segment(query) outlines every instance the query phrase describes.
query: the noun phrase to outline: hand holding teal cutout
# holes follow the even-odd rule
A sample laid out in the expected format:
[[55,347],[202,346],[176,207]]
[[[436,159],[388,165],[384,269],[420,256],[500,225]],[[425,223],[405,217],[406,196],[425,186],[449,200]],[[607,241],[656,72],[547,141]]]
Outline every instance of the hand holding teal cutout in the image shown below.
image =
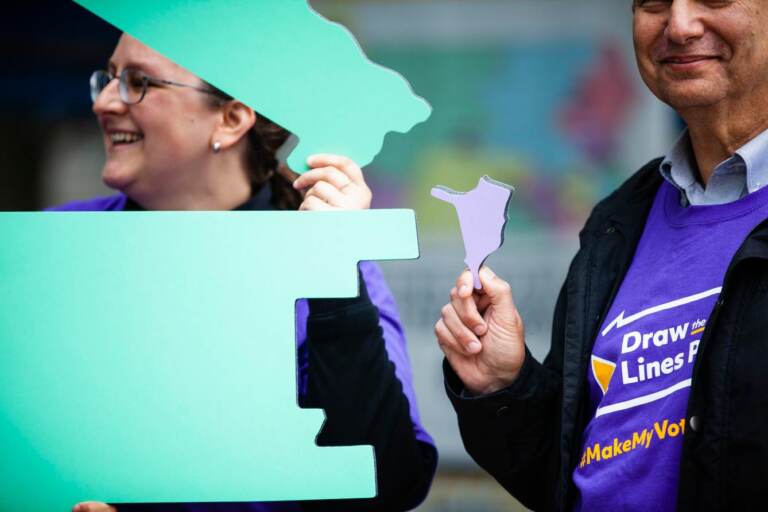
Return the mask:
[[372,447],[319,447],[314,442],[323,421],[323,411],[298,408],[296,383],[295,300],[306,297],[349,297],[358,294],[358,260],[417,258],[418,252],[414,214],[407,210],[351,212],[91,213],[5,213],[0,219],[0,352],[0,511],[67,511],[78,501],[145,502],[268,501],[370,497],[377,494]]
[[471,191],[464,193],[456,192],[448,188],[440,186],[433,188],[431,193],[434,197],[453,204],[458,215],[466,252],[465,262],[472,274],[475,289],[481,289],[479,271],[487,257],[500,248],[504,241],[504,231],[506,226],[509,203],[514,192],[514,188],[485,176],[480,179],[477,187]]
[[306,158],[313,153],[330,153],[346,155],[365,168],[380,151],[386,134],[391,131],[406,132],[429,117],[432,109],[423,99],[416,96],[402,75],[369,61],[352,34],[340,25],[328,21],[314,11],[305,0],[74,0],[81,5],[252,108],[295,134],[300,142],[287,159],[289,167],[300,174],[307,171]]

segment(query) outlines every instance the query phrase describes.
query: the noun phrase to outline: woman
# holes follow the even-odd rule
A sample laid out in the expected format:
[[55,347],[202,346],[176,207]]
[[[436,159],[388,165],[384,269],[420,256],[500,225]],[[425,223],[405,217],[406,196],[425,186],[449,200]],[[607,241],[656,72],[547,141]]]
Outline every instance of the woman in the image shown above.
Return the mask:
[[[347,158],[331,155],[316,155],[307,160],[311,170],[291,183],[285,172],[278,172],[277,151],[290,135],[242,103],[217,90],[127,34],[122,35],[110,60],[108,72],[95,72],[91,80],[93,108],[102,129],[106,155],[102,176],[106,184],[121,193],[116,196],[68,204],[55,211],[156,210],[183,210],[362,209],[370,207],[371,195],[359,167]],[[354,299],[301,301],[297,306],[297,332],[300,373],[300,405],[325,408],[327,419],[317,440],[320,445],[373,444],[376,456],[378,493],[376,499],[268,504],[238,504],[120,505],[119,510],[197,511],[316,510],[405,510],[415,507],[426,496],[436,465],[436,452],[432,440],[419,424],[402,330],[392,297],[377,266],[370,263],[360,264],[361,296]],[[75,504],[74,512],[111,511],[115,508],[98,502]]]

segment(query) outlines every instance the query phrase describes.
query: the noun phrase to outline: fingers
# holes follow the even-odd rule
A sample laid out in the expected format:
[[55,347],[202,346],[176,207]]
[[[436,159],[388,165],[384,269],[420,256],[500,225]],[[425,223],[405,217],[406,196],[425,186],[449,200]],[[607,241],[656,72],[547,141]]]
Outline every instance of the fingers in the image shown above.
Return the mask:
[[485,334],[487,328],[484,320],[477,306],[476,298],[473,294],[466,298],[461,298],[455,287],[450,294],[450,304],[456,313],[459,321],[469,329],[476,335],[480,336]]
[[474,281],[471,273],[469,270],[465,270],[459,277],[456,282],[456,288],[460,298],[467,298],[471,296],[473,292]]
[[116,508],[101,502],[92,502],[84,502],[76,504],[72,509],[72,512],[117,512]]
[[480,271],[480,280],[482,285],[483,293],[488,297],[490,304],[501,309],[507,308],[511,310],[515,309],[514,301],[512,295],[511,286],[505,281],[500,278],[488,267],[483,267]]
[[448,304],[443,307],[441,314],[441,320],[449,332],[452,338],[458,343],[457,349],[466,354],[477,354],[482,350],[482,346],[478,337],[467,325],[463,323],[453,305]]
[[354,161],[347,157],[343,156],[328,154],[317,154],[309,157],[307,161],[308,165],[313,168],[326,167],[334,167],[338,169],[354,182],[360,185],[364,184],[364,179],[362,171],[358,165]]
[[307,193],[305,196],[305,200],[309,197],[315,196],[316,197],[330,206],[339,207],[343,207],[346,203],[344,194],[339,189],[324,181],[320,181],[313,186]]
[[491,304],[490,299],[487,295],[483,294],[479,294],[476,298],[476,302],[477,308],[480,314],[484,315],[487,309]]
[[[362,171],[352,160],[346,157],[334,155],[316,155],[308,158],[308,164],[314,168],[294,181],[293,186],[295,190],[306,190],[305,201],[302,205],[301,210],[318,210],[339,209],[358,210],[371,208],[372,193],[365,182]],[[326,207],[321,206],[317,201],[308,201],[308,197],[317,197]]]
[[434,330],[439,345],[444,355],[451,366],[456,370],[463,367],[473,355],[469,355],[464,351],[459,343],[455,339],[441,318],[436,324]]
[[451,305],[455,311],[461,323],[471,330],[476,336],[481,336],[486,333],[487,327],[478,307],[478,303],[480,296],[474,294],[472,286],[472,275],[466,270],[457,280],[456,287],[451,290],[450,295]]
[[329,205],[320,199],[316,196],[311,196],[306,198],[302,203],[299,208],[300,211],[327,211],[336,210],[338,209]]
[[447,327],[443,319],[441,317],[435,325],[434,330],[438,343],[442,348],[444,352],[451,351],[460,351],[461,348],[458,342]]
[[[473,341],[471,347],[469,343],[463,343],[458,340],[446,323],[445,319],[441,317],[435,325],[434,331],[440,346],[446,356],[449,360],[455,357],[465,357],[474,355],[478,353],[482,350],[482,345],[477,341]],[[451,307],[449,305],[445,307]]]
[[298,190],[306,189],[321,181],[326,181],[338,189],[342,189],[349,185],[352,181],[352,179],[335,167],[324,167],[311,170],[296,179],[293,184],[294,188]]

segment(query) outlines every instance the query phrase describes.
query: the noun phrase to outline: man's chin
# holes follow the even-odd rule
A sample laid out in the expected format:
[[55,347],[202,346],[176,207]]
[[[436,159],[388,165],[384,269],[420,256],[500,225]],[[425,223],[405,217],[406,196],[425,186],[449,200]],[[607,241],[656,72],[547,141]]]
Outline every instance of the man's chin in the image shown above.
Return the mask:
[[698,80],[687,80],[667,86],[658,96],[660,100],[667,104],[678,112],[692,109],[712,107],[725,99],[726,95],[724,94],[723,89],[706,82]]

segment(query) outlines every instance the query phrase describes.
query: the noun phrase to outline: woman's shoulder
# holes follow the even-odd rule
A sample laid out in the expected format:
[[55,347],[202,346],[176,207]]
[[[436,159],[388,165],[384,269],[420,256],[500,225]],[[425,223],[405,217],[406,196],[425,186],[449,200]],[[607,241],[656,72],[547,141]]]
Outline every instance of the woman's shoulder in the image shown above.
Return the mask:
[[124,209],[127,199],[125,195],[121,194],[115,194],[113,195],[69,202],[64,204],[44,209],[47,211],[89,211],[93,212],[98,211],[119,211]]

